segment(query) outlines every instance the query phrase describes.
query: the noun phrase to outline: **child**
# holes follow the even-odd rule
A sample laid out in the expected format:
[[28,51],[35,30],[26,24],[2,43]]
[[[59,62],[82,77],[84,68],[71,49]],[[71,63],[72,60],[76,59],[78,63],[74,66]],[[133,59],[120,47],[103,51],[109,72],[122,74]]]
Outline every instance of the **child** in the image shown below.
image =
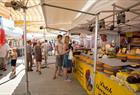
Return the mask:
[[11,53],[11,60],[12,72],[13,75],[16,75],[16,65],[17,57],[17,53],[16,48],[13,48],[12,52]]

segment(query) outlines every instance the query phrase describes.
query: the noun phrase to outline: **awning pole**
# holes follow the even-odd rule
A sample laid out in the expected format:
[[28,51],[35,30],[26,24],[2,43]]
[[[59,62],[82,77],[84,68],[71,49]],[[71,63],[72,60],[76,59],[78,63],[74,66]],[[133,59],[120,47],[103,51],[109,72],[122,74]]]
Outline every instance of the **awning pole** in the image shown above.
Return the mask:
[[60,29],[49,27],[44,27],[47,29],[57,30],[58,31],[68,32],[70,31]]
[[44,27],[44,41],[46,40],[46,33],[45,32],[46,32]]
[[[123,7],[120,8],[121,7],[114,4],[111,6],[120,7],[118,8],[123,9],[120,11],[128,11],[129,8],[130,12],[134,13],[135,14],[140,15],[140,13],[136,12],[133,10],[130,9],[137,6],[140,4],[140,2],[139,2],[135,4],[126,8],[121,8]],[[107,19],[113,16],[114,15],[115,15],[119,12],[114,13],[116,14],[112,14],[102,19]],[[101,12],[103,11],[99,12],[99,13],[103,13]]]
[[26,26],[26,8],[23,8],[24,16],[24,56],[25,70],[26,82],[26,86],[25,87],[26,91],[25,95],[31,95],[31,93],[29,91],[29,87],[28,74],[27,61],[27,50],[26,49],[27,45],[26,41],[27,41]]
[[56,8],[61,9],[62,9],[75,12],[86,14],[94,16],[97,15],[92,13],[82,11],[69,8],[58,6],[45,3],[43,3],[42,6],[47,6]]
[[140,5],[140,2],[137,3],[127,8],[124,8],[115,4],[112,5],[114,6],[121,9],[125,11],[128,11],[135,14],[140,16],[140,13],[138,12],[132,11],[131,8],[135,7],[139,5]]
[[[97,46],[98,32],[98,25],[99,15],[97,15],[96,18],[95,28],[95,32],[94,37],[95,37],[94,46],[94,69],[93,67],[94,71],[94,72],[93,76],[94,74],[93,79],[94,77],[93,81],[94,85],[93,90],[93,92],[94,90],[93,95],[95,95],[95,91],[96,83],[96,71],[97,57]],[[93,29],[93,31],[94,31],[94,30]]]

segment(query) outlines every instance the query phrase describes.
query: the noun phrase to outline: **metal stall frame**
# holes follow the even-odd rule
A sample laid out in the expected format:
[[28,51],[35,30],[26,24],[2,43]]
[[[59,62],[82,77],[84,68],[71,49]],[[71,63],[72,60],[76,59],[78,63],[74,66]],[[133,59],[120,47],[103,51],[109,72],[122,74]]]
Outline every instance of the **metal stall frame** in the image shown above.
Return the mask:
[[28,71],[27,58],[27,44],[26,39],[27,41],[27,35],[26,22],[26,12],[27,8],[25,8],[27,7],[23,8],[24,16],[24,56],[25,68],[26,82],[26,86],[25,87],[26,91],[25,95],[31,95],[30,91],[29,90],[29,86],[28,75]]
[[[59,6],[49,4],[41,2],[42,3],[42,7],[43,13],[44,15],[44,11],[43,7],[46,6],[55,8],[62,9],[75,12],[81,13],[89,15],[96,16],[96,22],[95,35],[94,33],[95,37],[95,41],[94,45],[95,43],[94,48],[95,48],[94,51],[94,68],[93,66],[94,72],[93,71],[94,77],[94,81],[95,79],[96,73],[96,65],[97,61],[96,63],[97,57],[97,42],[98,28],[98,14],[95,14],[87,12],[82,11],[69,8],[67,8]],[[93,95],[94,95],[95,91],[95,81],[94,82]],[[57,30],[61,30],[59,29],[57,29],[53,28],[53,29]],[[63,30],[66,32],[69,32],[67,31]],[[45,17],[44,17],[45,19],[47,18]],[[48,22],[46,21],[45,21],[46,23]],[[48,28],[47,26],[46,28]],[[44,0],[42,0],[42,1],[43,1]],[[93,31],[94,31],[94,30],[93,29]]]
[[[44,0],[41,0],[41,6],[43,11],[43,15],[44,15],[46,27],[45,26],[46,30],[48,28],[56,30],[58,30],[62,31],[62,30],[53,28],[47,26],[47,16],[46,18],[45,13],[44,6],[52,7],[55,8],[62,9],[70,11],[77,12],[89,15],[95,16],[96,18],[95,31],[95,35],[94,33],[95,37],[95,41],[94,45],[95,43],[94,48],[94,69],[93,67],[94,71],[94,89],[93,90],[95,94],[95,81],[96,83],[95,79],[96,75],[96,70],[97,56],[97,43],[98,29],[98,25],[99,17],[100,13],[107,12],[105,13],[109,12],[114,12],[113,14],[108,16],[102,19],[106,19],[111,17],[117,14],[117,12],[116,14],[114,11],[118,12],[121,11],[129,11],[133,13],[137,14],[138,15],[140,14],[136,12],[133,11],[135,10],[132,10],[130,11],[130,7],[131,8],[132,8],[139,5],[140,3],[140,2],[129,7],[125,9],[120,7],[122,10],[117,10],[109,11],[102,11],[96,14],[91,13],[82,11],[69,8],[58,6],[45,3],[44,4]],[[119,6],[113,5],[111,5],[117,7]],[[64,30],[63,31],[67,32],[69,31]]]

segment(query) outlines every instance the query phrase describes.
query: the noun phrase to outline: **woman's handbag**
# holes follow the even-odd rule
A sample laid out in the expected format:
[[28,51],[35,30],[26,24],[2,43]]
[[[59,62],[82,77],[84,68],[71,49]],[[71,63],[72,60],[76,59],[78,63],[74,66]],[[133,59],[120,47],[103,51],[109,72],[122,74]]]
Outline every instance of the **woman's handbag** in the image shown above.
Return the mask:
[[71,49],[69,52],[68,59],[71,60],[73,59],[73,53]]

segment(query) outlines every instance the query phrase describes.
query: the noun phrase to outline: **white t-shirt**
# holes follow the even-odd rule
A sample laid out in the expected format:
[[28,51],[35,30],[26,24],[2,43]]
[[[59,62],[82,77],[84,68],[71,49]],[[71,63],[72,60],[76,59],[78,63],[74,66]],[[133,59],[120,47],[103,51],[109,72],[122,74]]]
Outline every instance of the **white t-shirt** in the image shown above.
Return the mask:
[[43,47],[43,51],[45,52],[48,52],[48,43],[44,43],[42,47]]
[[5,57],[7,53],[10,49],[10,47],[7,43],[5,44],[4,45],[0,47],[0,57]]
[[55,46],[56,47],[58,47],[59,54],[57,51],[56,49],[56,55],[61,55],[63,52],[63,43],[61,42],[56,41]]

